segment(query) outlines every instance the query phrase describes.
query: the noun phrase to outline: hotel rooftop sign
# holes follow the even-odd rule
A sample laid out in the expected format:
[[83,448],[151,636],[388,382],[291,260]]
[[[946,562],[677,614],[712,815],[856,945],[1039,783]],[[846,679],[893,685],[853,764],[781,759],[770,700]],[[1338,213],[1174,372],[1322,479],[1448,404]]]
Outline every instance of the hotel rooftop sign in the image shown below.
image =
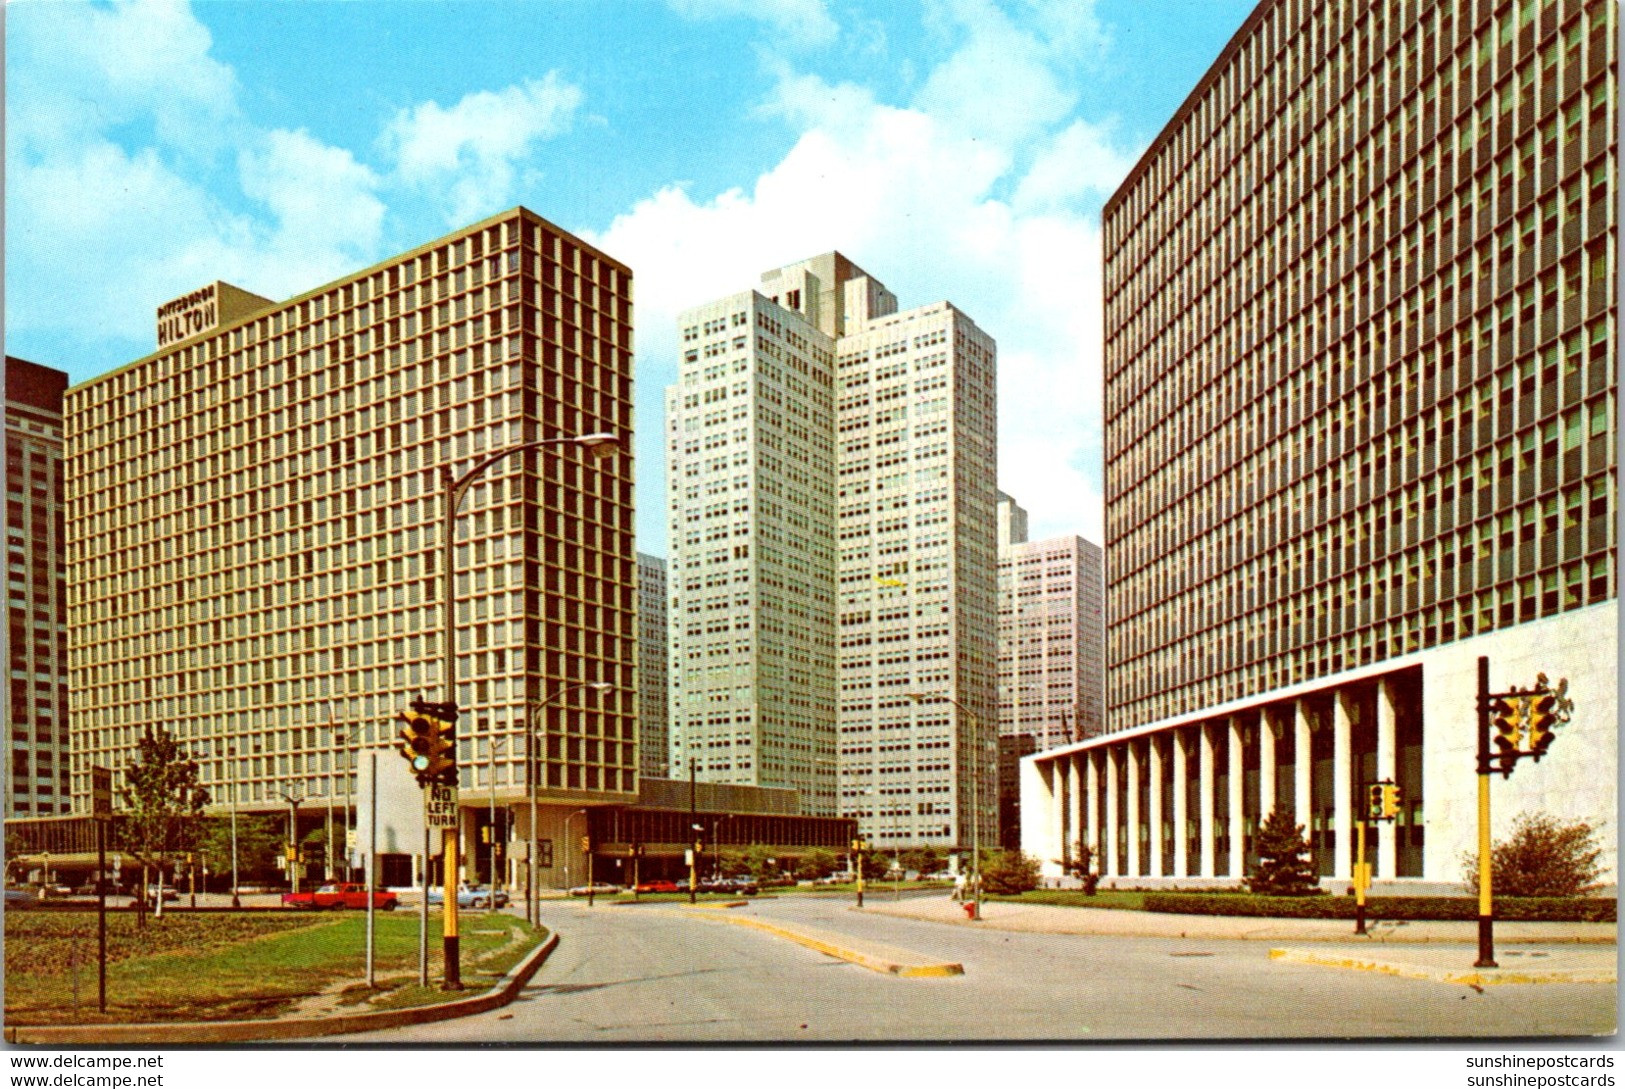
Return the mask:
[[273,302],[224,282],[218,281],[159,306],[157,310],[157,345],[161,348],[213,330],[264,308],[274,306]]

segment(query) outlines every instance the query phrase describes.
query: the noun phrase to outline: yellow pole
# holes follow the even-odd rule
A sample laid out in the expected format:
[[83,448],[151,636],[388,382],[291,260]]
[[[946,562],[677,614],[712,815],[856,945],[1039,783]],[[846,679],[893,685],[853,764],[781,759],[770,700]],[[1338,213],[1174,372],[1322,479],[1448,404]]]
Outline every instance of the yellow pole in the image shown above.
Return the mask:
[[1498,967],[1493,958],[1493,942],[1490,937],[1493,918],[1490,775],[1482,772],[1478,777],[1478,809],[1479,947],[1479,959],[1474,967]]
[[458,890],[459,851],[458,832],[457,828],[444,828],[443,833],[443,944],[445,956],[443,990],[462,990],[460,978],[460,961],[457,894]]
[[1357,824],[1357,859],[1355,869],[1356,915],[1356,934],[1363,935],[1367,933],[1365,916],[1368,873],[1366,859],[1367,821],[1361,819]]

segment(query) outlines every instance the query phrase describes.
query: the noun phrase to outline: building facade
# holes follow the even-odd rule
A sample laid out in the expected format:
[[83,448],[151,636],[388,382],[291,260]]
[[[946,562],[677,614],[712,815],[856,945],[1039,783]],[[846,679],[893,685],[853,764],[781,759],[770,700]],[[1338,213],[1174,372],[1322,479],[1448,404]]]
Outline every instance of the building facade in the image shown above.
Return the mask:
[[[970,843],[972,812],[984,813],[980,832],[993,842],[994,750],[995,349],[991,339],[949,303],[901,311],[885,286],[837,253],[765,273],[760,289],[686,311],[681,319],[684,353],[679,383],[668,395],[673,557],[672,588],[673,768],[693,745],[701,778],[799,787],[827,812],[853,817],[876,845]],[[738,754],[754,750],[765,758],[744,766]]]
[[63,395],[68,383],[66,373],[8,356],[5,363],[6,504],[9,739],[9,770],[6,781],[5,814],[7,818],[61,814],[69,811],[67,652],[63,468]]
[[638,738],[640,775],[655,778],[667,778],[669,764],[668,711],[666,563],[664,559],[639,552],[637,556],[639,657],[638,662]]
[[1250,864],[1255,827],[1278,804],[1305,825],[1324,875],[1349,875],[1354,799],[1362,783],[1394,778],[1405,792],[1402,815],[1377,838],[1377,874],[1452,882],[1473,835],[1473,715],[1478,655],[1502,688],[1566,675],[1578,709],[1547,758],[1499,786],[1497,833],[1523,808],[1610,825],[1615,802],[1616,428],[1616,8],[1577,1],[1379,5],[1268,0],[1255,10],[1105,208],[1109,735],[1026,763],[1024,833],[1041,850],[1098,842],[1108,875],[1237,876]]
[[[88,807],[91,764],[123,769],[147,724],[164,724],[197,758],[216,805],[278,810],[291,799],[312,815],[351,793],[356,752],[392,745],[399,714],[413,698],[441,699],[443,471],[466,472],[496,453],[541,439],[609,432],[621,436],[620,456],[598,460],[570,445],[529,450],[494,462],[475,481],[456,518],[458,733],[468,838],[489,796],[509,805],[538,790],[544,821],[563,822],[573,807],[636,797],[635,558],[632,544],[631,271],[521,207],[281,303],[209,288],[160,310],[160,351],[67,391],[69,682],[74,810]],[[608,682],[614,690],[552,696],[583,682]]]

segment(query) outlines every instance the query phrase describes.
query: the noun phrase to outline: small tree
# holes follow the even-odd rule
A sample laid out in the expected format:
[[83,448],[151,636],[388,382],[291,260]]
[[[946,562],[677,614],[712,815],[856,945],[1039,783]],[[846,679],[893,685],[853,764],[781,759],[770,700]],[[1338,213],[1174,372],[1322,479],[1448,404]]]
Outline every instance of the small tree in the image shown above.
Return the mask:
[[1315,866],[1309,857],[1310,847],[1303,835],[1303,826],[1294,824],[1284,811],[1273,810],[1260,829],[1257,838],[1258,867],[1246,880],[1249,891],[1259,895],[1293,896],[1312,895],[1319,891]]
[[1039,866],[1037,860],[1019,851],[1007,850],[998,853],[983,867],[981,877],[984,891],[996,895],[1017,895],[1037,888],[1039,881]]
[[1085,896],[1096,896],[1100,876],[1093,871],[1094,861],[1094,852],[1092,848],[1080,842],[1073,843],[1070,858],[1063,860],[1055,860],[1069,875],[1080,879]]
[[139,743],[136,760],[126,767],[121,794],[125,809],[123,845],[141,865],[140,916],[144,924],[149,872],[155,869],[161,883],[170,856],[196,849],[201,828],[203,807],[209,802],[208,792],[199,783],[198,765],[163,727],[147,727]]
[[940,850],[928,847],[905,848],[901,853],[901,863],[906,872],[911,870],[923,875],[938,872],[946,867],[946,858]]
[[[286,840],[285,821],[269,815],[241,813],[237,818],[237,868],[240,882],[263,880],[275,871],[276,862],[283,852]],[[209,872],[229,882],[232,874],[231,821],[229,817],[203,818],[199,839],[199,851]]]
[[[1602,850],[1596,839],[1597,829],[1585,820],[1565,821],[1545,812],[1525,813],[1516,816],[1509,839],[1491,845],[1492,890],[1496,895],[1567,897],[1578,896],[1597,890]],[[1470,895],[1478,892],[1478,863],[1476,851],[1462,854],[1464,882]]]

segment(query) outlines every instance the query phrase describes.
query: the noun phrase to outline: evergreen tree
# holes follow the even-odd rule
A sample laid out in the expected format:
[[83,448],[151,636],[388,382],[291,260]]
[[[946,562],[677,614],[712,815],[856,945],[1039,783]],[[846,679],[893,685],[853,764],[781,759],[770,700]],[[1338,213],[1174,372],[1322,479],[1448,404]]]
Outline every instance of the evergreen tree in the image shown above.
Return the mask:
[[1318,876],[1309,855],[1310,847],[1303,835],[1303,826],[1294,824],[1283,811],[1275,809],[1259,830],[1257,841],[1258,867],[1246,880],[1249,890],[1260,895],[1299,896],[1318,893]]
[[981,876],[984,892],[996,895],[1016,895],[1037,888],[1039,881],[1039,868],[1037,860],[1019,851],[1006,850],[1000,852],[983,866]]

